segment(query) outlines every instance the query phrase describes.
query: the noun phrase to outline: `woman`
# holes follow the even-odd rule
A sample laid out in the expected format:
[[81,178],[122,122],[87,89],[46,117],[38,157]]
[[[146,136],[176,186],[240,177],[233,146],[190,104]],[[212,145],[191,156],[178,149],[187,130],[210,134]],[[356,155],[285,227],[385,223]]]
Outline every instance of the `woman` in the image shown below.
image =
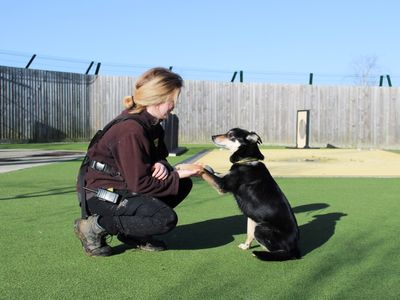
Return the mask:
[[116,235],[119,240],[132,246],[151,251],[157,251],[166,249],[165,244],[152,238],[153,235],[163,234],[173,229],[177,223],[177,217],[173,209],[188,195],[192,187],[190,176],[198,175],[196,170],[175,170],[167,161],[168,152],[164,143],[164,131],[159,122],[165,119],[174,108],[183,85],[183,80],[179,75],[163,68],[152,68],[139,77],[135,85],[133,96],[126,97],[124,101],[125,109],[118,118],[134,118],[118,122],[111,126],[104,134],[97,143],[90,147],[87,154],[90,160],[90,166],[85,176],[86,185],[85,190],[92,191],[103,189],[120,194],[118,203],[103,201],[97,197],[95,192],[86,192],[87,204],[90,216],[86,219],[79,219],[75,221],[75,232],[82,244],[86,253],[91,256],[107,256],[111,254],[111,248],[106,243],[105,238],[107,234]]

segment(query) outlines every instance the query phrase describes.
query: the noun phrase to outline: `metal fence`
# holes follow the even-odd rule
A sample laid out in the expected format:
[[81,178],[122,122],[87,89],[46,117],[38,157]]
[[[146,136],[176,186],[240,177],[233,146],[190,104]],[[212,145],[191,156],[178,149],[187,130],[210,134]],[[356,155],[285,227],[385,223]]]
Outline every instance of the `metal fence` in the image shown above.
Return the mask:
[[[238,83],[189,80],[185,82],[175,113],[179,118],[179,143],[209,143],[211,135],[224,132],[233,127],[241,127],[256,131],[266,144],[274,144],[296,146],[296,114],[298,110],[310,109],[310,146],[324,146],[328,143],[340,147],[400,148],[400,87],[372,87],[264,84],[260,83]],[[135,78],[85,75],[4,67],[0,67],[0,102],[1,115],[0,142],[29,142],[75,140],[88,140],[95,132],[122,111],[122,97],[131,94]]]

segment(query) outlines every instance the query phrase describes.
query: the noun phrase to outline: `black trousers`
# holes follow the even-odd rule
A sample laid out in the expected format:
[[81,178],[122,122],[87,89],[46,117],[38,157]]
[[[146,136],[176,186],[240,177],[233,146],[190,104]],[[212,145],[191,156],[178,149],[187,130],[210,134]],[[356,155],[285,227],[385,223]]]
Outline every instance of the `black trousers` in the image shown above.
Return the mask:
[[186,198],[192,187],[192,182],[190,178],[180,179],[178,194],[165,197],[157,198],[145,195],[129,196],[123,199],[117,204],[112,203],[99,200],[96,196],[87,200],[89,210],[91,214],[95,214],[99,216],[98,222],[110,235],[122,234],[129,237],[135,237],[140,238],[167,233],[177,226],[178,217],[173,209]]

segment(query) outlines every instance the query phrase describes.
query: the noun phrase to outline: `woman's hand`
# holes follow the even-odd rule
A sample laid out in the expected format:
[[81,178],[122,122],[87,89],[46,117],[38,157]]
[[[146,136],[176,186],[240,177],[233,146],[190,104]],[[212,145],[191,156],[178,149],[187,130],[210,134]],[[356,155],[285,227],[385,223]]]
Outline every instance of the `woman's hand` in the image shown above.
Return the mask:
[[201,164],[179,164],[175,168],[179,176],[179,178],[184,178],[192,176],[198,176],[202,174],[204,172],[203,167]]
[[164,180],[168,177],[169,173],[168,169],[167,168],[164,164],[158,162],[154,164],[152,168],[153,174],[152,172],[152,177],[154,177],[159,180]]
[[176,170],[179,176],[179,178],[185,178],[193,176],[198,176],[198,172],[195,170]]

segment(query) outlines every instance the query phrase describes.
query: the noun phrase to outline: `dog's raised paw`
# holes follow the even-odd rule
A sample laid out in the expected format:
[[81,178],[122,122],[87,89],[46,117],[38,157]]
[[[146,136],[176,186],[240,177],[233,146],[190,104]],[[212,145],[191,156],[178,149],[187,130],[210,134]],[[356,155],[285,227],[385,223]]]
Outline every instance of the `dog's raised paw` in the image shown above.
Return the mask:
[[248,250],[250,247],[251,246],[245,243],[242,243],[238,245],[239,248],[243,250]]
[[212,174],[216,173],[215,172],[209,165],[204,165],[204,169],[211,173]]

